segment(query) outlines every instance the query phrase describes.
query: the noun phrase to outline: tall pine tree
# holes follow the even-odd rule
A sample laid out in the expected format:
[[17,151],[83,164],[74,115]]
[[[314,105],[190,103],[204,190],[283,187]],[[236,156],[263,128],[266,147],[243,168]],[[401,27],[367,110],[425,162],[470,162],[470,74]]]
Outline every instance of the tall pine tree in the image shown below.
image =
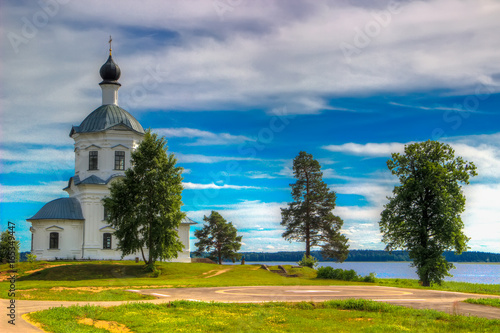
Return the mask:
[[242,256],[237,253],[241,246],[242,236],[237,236],[237,230],[231,222],[227,222],[218,212],[212,211],[210,217],[204,216],[204,221],[207,222],[201,230],[195,230],[195,236],[200,240],[194,245],[198,248],[194,253],[199,256],[203,255],[205,252],[209,252],[209,258],[213,260],[217,260],[220,265],[223,259],[230,259],[234,261]]
[[322,179],[321,165],[311,154],[301,151],[293,162],[293,171],[297,182],[291,185],[293,202],[289,203],[287,208],[281,208],[282,220],[281,225],[287,228],[282,235],[286,240],[291,241],[305,242],[306,248],[305,256],[310,257],[311,247],[321,246],[323,257],[336,259],[341,262],[347,258],[348,252],[348,239],[340,233],[343,222],[341,218],[332,214],[335,205],[336,195],[334,191],[330,191]]

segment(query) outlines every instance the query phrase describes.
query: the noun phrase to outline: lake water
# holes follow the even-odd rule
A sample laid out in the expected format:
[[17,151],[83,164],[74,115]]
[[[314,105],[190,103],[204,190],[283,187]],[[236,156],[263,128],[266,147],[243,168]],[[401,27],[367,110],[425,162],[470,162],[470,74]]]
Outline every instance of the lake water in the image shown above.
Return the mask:
[[[318,266],[329,266],[346,270],[354,269],[358,275],[365,276],[372,272],[376,273],[376,277],[381,278],[391,278],[418,279],[415,268],[410,266],[410,262],[346,262],[342,263],[328,262],[320,262]],[[453,263],[456,268],[449,271],[454,277],[446,277],[444,281],[451,281],[477,283],[490,284],[500,284],[500,264],[491,264],[481,263],[477,264],[459,263]],[[284,265],[297,264],[294,262],[245,262],[248,264]]]

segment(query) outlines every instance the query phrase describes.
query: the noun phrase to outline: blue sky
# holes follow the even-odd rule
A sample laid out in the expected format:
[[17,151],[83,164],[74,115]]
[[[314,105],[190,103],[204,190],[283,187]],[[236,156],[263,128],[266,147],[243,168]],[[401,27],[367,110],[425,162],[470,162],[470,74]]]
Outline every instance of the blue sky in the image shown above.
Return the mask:
[[500,110],[500,2],[492,0],[370,1],[149,1],[95,1],[47,0],[38,2],[3,1],[1,7],[0,174],[0,228],[5,229],[8,221],[14,221],[23,250],[30,250],[29,222],[24,221],[50,200],[67,195],[62,190],[74,171],[73,141],[68,135],[72,125],[77,125],[101,103],[99,68],[107,59],[109,34],[113,36],[113,57],[122,70],[119,104],[147,127],[165,136],[180,165],[185,167],[183,201],[188,216],[198,222],[215,209],[235,224],[243,238],[243,251],[265,251],[302,250],[305,245],[282,240],[280,209],[291,199],[289,184],[293,182],[292,160],[302,150],[312,154],[322,165],[325,182],[338,194],[335,214],[344,219],[343,231],[350,240],[351,249],[384,249],[378,227],[380,213],[396,182],[387,169],[386,162],[392,152],[402,152],[404,144],[436,138],[453,146],[457,154],[476,163],[479,173],[464,190],[467,202],[463,219],[471,250],[500,252]]

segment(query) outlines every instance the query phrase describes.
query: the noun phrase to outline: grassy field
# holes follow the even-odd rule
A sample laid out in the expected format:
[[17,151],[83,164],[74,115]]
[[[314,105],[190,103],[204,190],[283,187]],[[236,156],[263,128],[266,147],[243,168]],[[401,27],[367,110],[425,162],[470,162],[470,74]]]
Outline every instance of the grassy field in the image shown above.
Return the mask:
[[473,304],[478,304],[492,306],[496,307],[500,307],[500,299],[492,299],[480,298],[478,299],[468,299],[463,302],[465,302]]
[[488,320],[474,317],[454,316],[431,310],[417,310],[366,300],[343,300],[318,303],[281,303],[247,304],[208,303],[179,301],[158,305],[146,303],[136,303],[107,308],[90,306],[62,308],[57,308],[29,314],[29,319],[40,323],[44,330],[51,332],[104,332],[104,329],[118,329],[122,332],[253,332],[261,331],[270,332],[315,332],[467,332],[500,332],[500,320]]
[[[333,280],[317,279],[315,270],[308,268],[294,268],[286,266],[290,274],[295,274],[299,277],[284,277],[267,271],[253,265],[218,265],[198,263],[189,264],[183,263],[160,263],[158,266],[161,271],[161,275],[155,278],[143,269],[143,264],[130,261],[62,262],[51,262],[21,263],[17,266],[18,276],[16,283],[16,299],[42,300],[107,301],[146,299],[150,297],[134,293],[126,292],[125,289],[135,289],[155,287],[201,287],[275,285],[367,285],[362,282],[350,282]],[[495,294],[500,295],[500,285],[492,285],[451,282],[446,282],[441,286],[434,286],[430,288],[421,287],[416,280],[392,279],[377,279],[376,283],[368,283],[374,285],[456,291],[474,293]],[[10,283],[6,281],[0,283],[0,297],[6,298]],[[0,271],[5,273],[8,269],[8,265],[0,265]]]
[[[304,285],[317,284],[321,285],[340,284],[361,284],[348,282],[315,279],[316,274],[314,270],[308,268],[296,269],[290,269],[290,274],[300,274],[299,278],[287,278],[261,269],[257,266],[245,265],[218,265],[198,263],[194,264],[176,263],[160,263],[158,266],[161,271],[161,275],[155,278],[150,273],[145,271],[142,264],[124,261],[109,262],[109,261],[87,263],[64,262],[50,263],[38,263],[34,269],[26,269],[22,266],[26,263],[21,263],[20,273],[16,283],[16,299],[45,300],[100,300],[105,301],[130,300],[147,297],[124,291],[126,289],[136,289],[156,287],[207,287],[230,286],[275,285]],[[6,298],[10,282],[0,282],[0,297]],[[6,270],[6,266],[2,265],[0,271]]]

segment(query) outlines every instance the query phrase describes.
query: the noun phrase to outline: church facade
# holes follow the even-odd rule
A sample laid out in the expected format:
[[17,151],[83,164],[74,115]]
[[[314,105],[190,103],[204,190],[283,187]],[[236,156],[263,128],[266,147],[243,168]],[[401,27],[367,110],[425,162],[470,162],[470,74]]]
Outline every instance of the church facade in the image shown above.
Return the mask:
[[[122,72],[112,58],[110,49],[109,58],[100,70],[102,95],[102,105],[89,114],[79,126],[73,126],[69,135],[74,140],[75,166],[75,174],[69,179],[67,187],[63,189],[70,196],[54,200],[46,204],[32,217],[26,220],[31,223],[32,240],[31,253],[36,255],[38,260],[71,259],[121,259],[122,252],[117,249],[117,241],[113,235],[115,230],[107,222],[102,199],[110,194],[109,187],[112,182],[124,176],[125,170],[131,167],[131,152],[138,147],[144,135],[144,130],[140,123],[129,113],[118,105],[118,90],[121,85],[118,81]],[[186,217],[181,223],[177,231],[184,248],[173,261],[190,262],[189,234],[191,225],[196,223]],[[124,257],[124,259],[142,258],[141,253]],[[144,251],[147,256],[146,247]]]

